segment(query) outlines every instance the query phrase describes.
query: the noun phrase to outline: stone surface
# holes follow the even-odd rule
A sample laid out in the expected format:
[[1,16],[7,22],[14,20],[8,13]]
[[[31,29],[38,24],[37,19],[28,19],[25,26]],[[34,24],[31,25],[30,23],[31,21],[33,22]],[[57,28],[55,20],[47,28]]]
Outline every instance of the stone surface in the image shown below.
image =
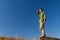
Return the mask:
[[51,37],[46,37],[42,38],[40,37],[36,40],[60,40],[60,39]]

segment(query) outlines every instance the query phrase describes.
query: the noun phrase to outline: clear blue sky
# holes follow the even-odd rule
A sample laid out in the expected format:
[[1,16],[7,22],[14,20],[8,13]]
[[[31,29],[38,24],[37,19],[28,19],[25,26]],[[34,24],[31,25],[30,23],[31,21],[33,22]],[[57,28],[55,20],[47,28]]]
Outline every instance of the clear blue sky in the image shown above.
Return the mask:
[[39,29],[39,21],[38,23],[39,18],[36,13],[36,12],[39,8],[43,8],[46,14],[47,18],[46,25],[45,23],[45,28],[47,36],[60,37],[60,0],[0,0],[0,36],[6,36],[15,37],[16,33],[18,33],[18,37],[25,38],[32,38],[32,37],[36,38],[40,36],[41,34],[40,30]]

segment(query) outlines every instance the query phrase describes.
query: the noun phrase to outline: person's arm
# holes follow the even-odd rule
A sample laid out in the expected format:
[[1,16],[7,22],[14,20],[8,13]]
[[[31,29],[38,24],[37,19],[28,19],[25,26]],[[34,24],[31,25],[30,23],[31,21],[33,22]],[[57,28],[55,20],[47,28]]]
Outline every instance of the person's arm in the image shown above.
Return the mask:
[[40,15],[39,11],[36,12],[38,16]]
[[44,12],[44,23],[46,20],[46,14]]

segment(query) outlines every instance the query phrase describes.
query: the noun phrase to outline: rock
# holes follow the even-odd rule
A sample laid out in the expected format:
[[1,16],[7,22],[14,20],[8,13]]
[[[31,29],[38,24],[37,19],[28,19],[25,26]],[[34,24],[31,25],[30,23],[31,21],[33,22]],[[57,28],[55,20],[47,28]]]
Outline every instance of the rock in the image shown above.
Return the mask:
[[36,40],[60,40],[60,39],[51,37],[43,37],[45,38],[40,37]]

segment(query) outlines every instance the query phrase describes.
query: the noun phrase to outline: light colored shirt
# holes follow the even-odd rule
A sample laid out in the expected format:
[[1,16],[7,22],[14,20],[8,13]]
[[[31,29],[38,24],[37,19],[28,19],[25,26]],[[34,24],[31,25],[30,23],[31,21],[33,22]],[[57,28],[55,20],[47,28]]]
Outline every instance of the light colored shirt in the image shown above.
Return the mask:
[[44,19],[45,21],[46,17],[45,12],[41,12],[40,14],[39,12],[40,22],[43,22]]

